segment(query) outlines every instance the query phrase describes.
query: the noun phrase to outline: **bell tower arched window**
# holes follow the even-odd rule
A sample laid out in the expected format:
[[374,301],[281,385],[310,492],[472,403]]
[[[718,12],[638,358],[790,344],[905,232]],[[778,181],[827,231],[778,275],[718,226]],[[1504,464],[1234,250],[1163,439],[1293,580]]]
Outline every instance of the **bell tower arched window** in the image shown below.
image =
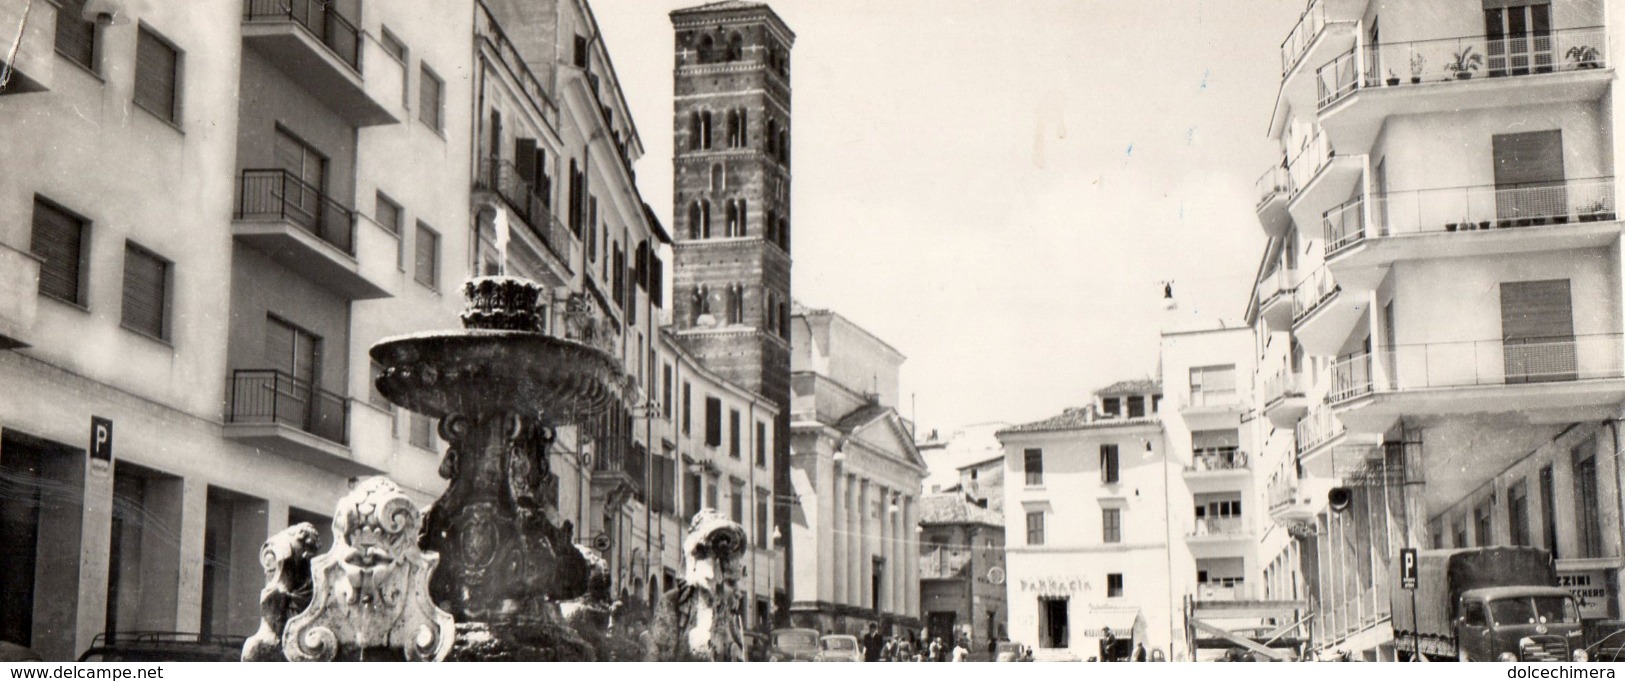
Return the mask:
[[715,60],[715,46],[714,39],[709,35],[702,35],[699,39],[697,46],[698,58],[700,63],[708,63]]
[[700,113],[700,148],[707,149],[713,148],[712,139],[713,121],[711,111],[705,111]]
[[729,35],[727,53],[726,57],[728,61],[740,61],[743,57],[743,39],[740,33],[736,32]]
[[690,204],[688,221],[689,229],[689,237],[692,239],[698,239],[703,238],[703,220],[701,202],[696,201]]
[[692,322],[697,323],[700,317],[711,313],[710,308],[710,302],[708,288],[706,285],[702,284],[694,288],[692,304]]
[[701,116],[699,112],[690,112],[690,131],[689,148],[692,150],[698,150],[702,148],[702,141]]
[[744,318],[743,285],[734,282],[727,287],[727,324],[743,324]]

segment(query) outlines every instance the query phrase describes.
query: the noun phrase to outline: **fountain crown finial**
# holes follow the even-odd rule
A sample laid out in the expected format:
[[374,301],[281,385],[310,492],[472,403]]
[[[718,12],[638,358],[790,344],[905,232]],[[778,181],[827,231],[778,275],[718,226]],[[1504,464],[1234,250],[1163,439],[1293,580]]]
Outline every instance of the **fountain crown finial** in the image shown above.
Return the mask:
[[545,331],[545,321],[542,316],[542,306],[547,299],[547,289],[539,283],[522,278],[503,276],[472,277],[462,284],[466,307],[460,317],[466,329],[478,329],[541,332]]

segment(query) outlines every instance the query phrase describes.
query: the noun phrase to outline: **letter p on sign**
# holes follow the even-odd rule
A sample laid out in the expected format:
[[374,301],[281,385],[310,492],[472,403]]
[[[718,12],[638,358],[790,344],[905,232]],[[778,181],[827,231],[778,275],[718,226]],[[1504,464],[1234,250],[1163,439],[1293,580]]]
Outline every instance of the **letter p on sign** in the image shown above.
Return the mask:
[[1405,590],[1415,590],[1418,585],[1418,562],[1417,549],[1411,548],[1402,548],[1400,553],[1401,571],[1401,587]]

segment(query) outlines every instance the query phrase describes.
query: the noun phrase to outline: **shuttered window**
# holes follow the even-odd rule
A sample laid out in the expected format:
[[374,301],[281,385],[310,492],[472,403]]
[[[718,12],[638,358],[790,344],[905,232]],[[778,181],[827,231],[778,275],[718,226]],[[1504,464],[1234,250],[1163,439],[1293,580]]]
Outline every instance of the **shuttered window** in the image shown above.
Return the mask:
[[438,131],[442,130],[443,83],[427,65],[422,65],[421,70],[419,92],[419,115],[420,121],[432,129]]
[[520,178],[524,180],[526,184],[534,188],[537,170],[536,159],[537,141],[529,138],[518,138],[515,142],[514,160],[516,171]]
[[417,226],[415,238],[415,279],[420,283],[433,289],[438,289],[439,235],[432,229],[420,222]]
[[55,42],[56,53],[93,71],[97,71],[96,62],[96,23],[81,20],[86,0],[58,0],[59,8],[57,14]]
[[1100,448],[1100,462],[1101,478],[1103,483],[1115,483],[1119,481],[1119,454],[1117,444],[1102,444]]
[[1525,282],[1505,282],[1500,285],[1505,380],[1509,383],[1572,380],[1576,377],[1576,355],[1569,284],[1568,279]]
[[123,303],[121,321],[125,327],[155,338],[168,339],[167,308],[170,263],[138,245],[126,243]]
[[34,203],[31,245],[31,253],[42,260],[39,273],[39,294],[79,305],[84,305],[83,279],[88,228],[85,221],[37,198]]
[[729,431],[729,438],[730,448],[729,453],[731,458],[739,459],[742,458],[741,445],[741,433],[740,412],[736,410],[730,410]]
[[385,52],[400,63],[402,82],[401,87],[402,107],[409,107],[408,84],[408,66],[409,61],[407,49],[403,42],[394,35],[388,28],[381,28],[379,41]]
[[[1568,214],[1566,191],[1559,187],[1565,180],[1561,130],[1496,135],[1492,138],[1495,185],[1500,191],[1496,192],[1497,217],[1504,221]],[[1554,187],[1538,191],[1505,191],[1511,188]],[[1503,223],[1499,226],[1525,223]]]
[[142,27],[138,36],[134,102],[139,106],[167,121],[177,122],[179,113],[180,56],[177,50],[152,31]]
[[722,440],[722,432],[721,399],[714,397],[707,397],[705,404],[706,427],[705,444],[712,447],[720,447]]

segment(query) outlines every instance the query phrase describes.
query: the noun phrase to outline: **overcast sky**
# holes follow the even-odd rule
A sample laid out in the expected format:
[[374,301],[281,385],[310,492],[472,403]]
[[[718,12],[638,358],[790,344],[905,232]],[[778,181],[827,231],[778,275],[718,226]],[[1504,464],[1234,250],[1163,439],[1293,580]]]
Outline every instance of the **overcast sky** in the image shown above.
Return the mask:
[[[809,306],[834,309],[905,353],[900,410],[920,422],[921,432],[989,421],[1025,422],[1088,402],[1091,391],[1119,379],[1154,376],[1159,332],[1175,313],[1187,319],[1241,319],[1264,239],[1254,213],[1254,181],[1278,158],[1265,136],[1279,80],[1279,46],[1303,9],[1304,0],[773,0],[769,3],[798,35],[792,53],[793,125],[793,294]],[[647,152],[636,168],[644,199],[671,226],[672,10],[700,3],[668,0],[592,0]],[[1179,310],[1163,310],[1159,280],[1173,279]]]

